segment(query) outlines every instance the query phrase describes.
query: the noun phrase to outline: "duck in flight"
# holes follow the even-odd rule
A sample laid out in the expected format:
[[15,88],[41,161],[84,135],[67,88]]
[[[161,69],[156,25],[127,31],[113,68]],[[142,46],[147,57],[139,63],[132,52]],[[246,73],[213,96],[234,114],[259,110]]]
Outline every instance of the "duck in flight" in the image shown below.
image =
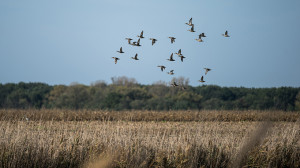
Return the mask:
[[183,62],[183,59],[187,57],[182,56],[184,55],[179,55],[180,59],[181,57],[181,62]]
[[174,43],[176,38],[174,37],[168,37],[171,39],[171,43]]
[[137,54],[133,57],[130,57],[135,60],[140,60],[137,58],[138,54],[136,53]]
[[137,40],[139,41],[131,43],[130,45],[135,46],[141,46],[140,43],[140,39]]
[[173,52],[168,60],[167,58],[167,60],[171,61],[175,61],[173,58]]
[[189,23],[184,23],[190,26],[194,25],[192,23],[192,18],[190,18]]
[[176,87],[180,85],[176,84],[175,80],[171,85],[174,87]]
[[136,37],[143,38],[144,38],[143,34],[143,30],[140,35],[139,35]]
[[177,54],[178,56],[183,55],[181,53],[181,49],[179,49],[178,53],[174,53]]
[[228,35],[228,31],[226,30],[225,34],[222,34],[222,36],[227,37],[231,37]]
[[122,49],[122,46],[119,51],[116,52],[123,53],[124,53]]
[[115,64],[117,64],[117,61],[120,60],[118,57],[111,57],[115,60]]
[[156,67],[160,67],[162,72],[166,67],[162,65],[160,65]]
[[194,39],[199,42],[203,42],[202,38],[201,40],[202,34],[200,34],[198,39]]
[[131,44],[131,40],[134,40],[130,38],[126,38],[124,39],[128,40],[128,44]]
[[205,71],[205,75],[210,71],[212,70],[209,68],[203,68],[207,71]]
[[202,75],[201,80],[198,81],[204,83],[205,81],[204,82],[203,77]]
[[170,72],[167,72],[167,74],[172,75],[174,75],[174,70],[170,70]]
[[152,38],[149,39],[152,40],[152,45],[154,45],[157,40],[158,39]]
[[192,26],[190,30],[188,30],[186,31],[195,32],[194,29],[194,24],[192,24]]

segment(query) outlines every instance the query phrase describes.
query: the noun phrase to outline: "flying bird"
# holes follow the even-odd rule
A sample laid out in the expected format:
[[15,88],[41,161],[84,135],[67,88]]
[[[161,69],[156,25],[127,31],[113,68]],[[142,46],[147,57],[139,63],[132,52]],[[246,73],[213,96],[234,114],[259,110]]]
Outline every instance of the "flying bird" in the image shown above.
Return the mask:
[[210,71],[212,70],[209,68],[203,68],[207,71],[205,71],[205,75]]
[[166,67],[162,65],[160,65],[156,67],[160,67],[162,72]]
[[140,43],[140,38],[139,38],[136,44],[136,46],[141,46]]
[[170,70],[170,72],[167,72],[167,74],[172,75],[174,75],[174,70]]
[[149,39],[152,40],[152,45],[154,45],[157,40],[158,39],[152,38]]
[[123,53],[124,53],[122,49],[122,46],[119,51],[116,52]]
[[176,87],[180,85],[176,84],[175,80],[171,85],[174,87]]
[[207,36],[203,33],[201,33],[201,37],[205,37]]
[[137,58],[138,54],[136,53],[137,54],[133,57],[130,57],[135,60],[140,60]]
[[115,64],[117,64],[117,61],[120,60],[118,57],[111,57],[115,60]]
[[190,26],[194,25],[192,23],[192,18],[190,18],[189,23],[184,23]]
[[171,39],[171,43],[174,43],[176,38],[174,37],[168,37]]
[[130,45],[135,46],[141,46],[140,43],[140,39],[137,40],[139,41],[131,43]]
[[200,34],[198,39],[194,39],[199,42],[203,42],[203,40],[201,38],[202,34]]
[[204,82],[203,77],[202,75],[201,80],[198,81],[204,83],[205,81]]
[[128,44],[131,44],[131,40],[134,40],[130,38],[126,38],[124,39],[128,40]]
[[143,30],[140,35],[139,35],[136,37],[143,38],[144,38],[143,34]]
[[227,37],[231,37],[228,35],[228,31],[226,30],[225,34],[222,34],[222,36]]
[[179,55],[180,59],[181,57],[181,62],[183,62],[183,59],[187,57],[182,56],[184,55]]
[[195,32],[194,29],[194,24],[192,24],[192,26],[190,30],[188,30],[186,31]]
[[177,54],[178,56],[183,55],[181,53],[181,49],[179,49],[178,53],[174,53]]
[[132,42],[134,43],[128,43],[131,45],[136,46],[137,42]]
[[173,58],[173,52],[168,60],[167,58],[167,60],[171,61],[175,61]]

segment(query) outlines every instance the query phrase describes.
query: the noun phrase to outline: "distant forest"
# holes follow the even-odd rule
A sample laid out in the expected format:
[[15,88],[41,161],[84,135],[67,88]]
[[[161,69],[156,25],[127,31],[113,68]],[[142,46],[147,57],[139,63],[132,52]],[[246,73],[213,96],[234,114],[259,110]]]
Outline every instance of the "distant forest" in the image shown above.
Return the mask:
[[291,111],[300,110],[300,88],[289,87],[269,88],[255,88],[233,87],[222,87],[214,85],[203,85],[195,87],[188,85],[188,80],[182,77],[174,78],[171,82],[175,81],[181,85],[177,87],[173,87],[164,82],[160,82],[150,85],[146,85],[138,84],[133,78],[121,77],[114,77],[111,84],[100,81],[94,83],[89,86],[80,84],[72,84],[68,86],[64,85],[56,85],[52,86],[44,83],[27,83],[21,82],[17,84],[14,83],[0,84],[0,108],[4,109],[9,108],[16,108],[20,109],[35,108],[84,109],[124,110],[218,110],[278,110]]

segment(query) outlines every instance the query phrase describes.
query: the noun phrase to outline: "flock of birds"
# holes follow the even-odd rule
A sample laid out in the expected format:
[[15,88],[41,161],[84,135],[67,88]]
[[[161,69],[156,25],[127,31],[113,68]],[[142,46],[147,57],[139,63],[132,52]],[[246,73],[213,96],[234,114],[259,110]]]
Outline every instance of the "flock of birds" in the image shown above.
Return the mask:
[[[139,38],[137,41],[131,42],[133,39],[129,38],[125,38],[127,41],[128,39],[128,44],[134,46],[141,46],[140,42],[140,38],[141,39],[145,38],[142,31],[137,37]],[[194,24],[192,23],[192,19],[191,17],[188,23],[184,23],[192,27],[187,31],[194,32],[195,32],[194,28]],[[194,39],[199,42],[203,42],[202,38],[207,36],[204,34],[206,33],[200,33],[198,37],[198,38]],[[185,57],[186,59],[186,57],[182,55],[181,50],[180,48],[179,51],[176,53],[174,54],[178,55],[178,58],[179,56],[182,63]],[[158,65],[157,67],[158,67],[162,70],[160,71],[164,71],[166,67],[163,65]],[[150,38],[151,41],[153,46],[156,42],[158,40],[154,38]],[[173,52],[167,60],[170,61],[175,61],[173,57]],[[204,68],[205,70],[205,74],[206,76],[208,72],[212,70],[213,69],[208,68]],[[172,44],[174,43],[176,38],[174,37],[169,37],[171,41],[171,45]],[[114,59],[115,63],[116,65],[119,59],[120,61],[120,58],[116,57],[111,57]],[[228,35],[228,31],[226,30],[224,34],[221,35],[225,37],[231,37]],[[175,81],[171,84],[174,88],[175,87],[179,86]],[[139,60],[138,58],[138,54],[136,53],[137,54],[133,57],[130,57],[135,60]],[[170,70],[167,74],[172,75],[174,75],[174,70]],[[200,80],[198,80],[199,82],[204,83],[204,77],[202,76]],[[122,54],[123,53],[125,52],[123,51],[122,47],[117,52]],[[181,85],[182,89],[186,89],[182,86]]]

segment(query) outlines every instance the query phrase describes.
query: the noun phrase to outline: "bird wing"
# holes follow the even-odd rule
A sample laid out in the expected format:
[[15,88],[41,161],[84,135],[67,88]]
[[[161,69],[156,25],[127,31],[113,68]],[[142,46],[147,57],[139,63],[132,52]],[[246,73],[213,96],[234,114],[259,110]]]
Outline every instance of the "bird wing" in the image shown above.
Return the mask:
[[192,22],[192,18],[190,18],[189,22],[191,25]]
[[226,30],[225,35],[228,35],[228,31],[227,32]]
[[141,36],[143,36],[143,30],[141,33]]
[[203,75],[201,78],[201,81],[203,81]]
[[179,49],[178,53],[181,55],[181,49]]
[[120,52],[122,52],[122,46],[120,49]]
[[173,58],[173,52],[170,57],[170,60],[174,59]]

